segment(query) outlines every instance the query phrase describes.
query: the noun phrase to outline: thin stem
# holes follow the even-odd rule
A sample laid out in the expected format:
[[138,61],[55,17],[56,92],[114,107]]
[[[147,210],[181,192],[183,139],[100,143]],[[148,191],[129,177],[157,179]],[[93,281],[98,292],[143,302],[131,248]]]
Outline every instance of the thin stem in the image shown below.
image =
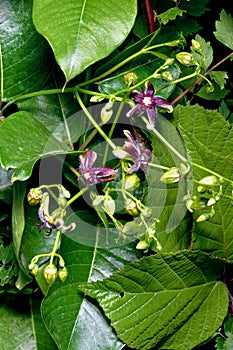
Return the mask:
[[18,101],[33,97],[56,94],[65,93],[72,93],[74,92],[74,88],[67,88],[65,89],[55,89],[43,90],[26,94],[14,97],[4,106],[2,110],[4,110],[12,104],[17,102]]
[[153,33],[155,30],[154,18],[153,11],[150,0],[143,0],[144,6],[146,17],[148,29],[149,34]]
[[78,92],[76,91],[75,93],[77,100],[80,105],[80,106],[87,117],[88,119],[97,130],[100,134],[110,146],[111,147],[114,149],[116,148],[116,146],[109,138],[104,132],[99,125],[94,119],[91,114],[90,114],[85,106],[82,101]]
[[51,253],[50,262],[51,266],[53,264],[53,260],[57,250],[60,238],[60,230],[57,230],[56,235],[56,236],[53,248]]
[[[120,104],[115,117],[110,130],[108,135],[109,139],[111,139],[115,128],[118,121],[120,117],[122,110],[124,106],[125,101],[127,94],[125,94]],[[104,156],[103,159],[103,166],[106,162],[109,149],[109,144],[106,145]]]
[[[155,128],[152,129],[153,132],[162,143],[169,149],[181,160],[186,163],[190,162],[174,148]],[[146,125],[149,125],[149,123],[147,119],[143,116],[142,115],[142,120],[144,121]]]
[[75,195],[68,201],[67,202],[66,206],[68,207],[70,205],[76,200],[84,194],[88,189],[88,187],[85,187],[83,188]]
[[205,167],[194,162],[190,161],[190,164],[193,166],[203,170],[209,173],[230,183],[233,184],[233,181],[227,178],[226,178],[219,174],[214,171],[211,170]]
[[168,170],[171,168],[157,164],[152,163],[148,163],[149,166],[152,167],[164,170]]

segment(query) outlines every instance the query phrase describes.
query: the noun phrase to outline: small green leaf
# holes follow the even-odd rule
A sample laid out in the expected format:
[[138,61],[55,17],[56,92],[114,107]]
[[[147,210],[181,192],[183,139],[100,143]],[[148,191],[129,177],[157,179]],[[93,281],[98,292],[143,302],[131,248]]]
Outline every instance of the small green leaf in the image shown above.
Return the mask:
[[216,21],[216,30],[214,33],[215,37],[223,44],[233,50],[233,19],[231,15],[232,14],[227,14],[225,10],[223,9],[220,14],[220,21]]
[[172,7],[174,8],[171,8],[165,12],[161,13],[163,14],[158,15],[158,18],[163,25],[167,24],[170,20],[175,20],[177,16],[182,16],[184,11],[177,7]]
[[98,1],[98,5],[94,0],[70,1],[57,0],[55,3],[53,0],[35,0],[33,6],[33,20],[37,30],[41,34],[48,40],[55,54],[55,58],[63,71],[67,82],[79,74],[86,68],[95,62],[107,56],[118,46],[122,43],[129,33],[134,23],[136,15],[137,9],[135,0],[119,0],[118,2],[101,0]]
[[227,290],[224,284],[215,280],[220,277],[223,266],[221,262],[214,258],[209,258],[206,254],[199,252],[183,251],[175,254],[159,254],[144,258],[127,266],[107,279],[93,283],[79,284],[79,289],[91,297],[96,298],[105,312],[120,339],[130,347],[143,350],[154,348],[159,349],[175,349],[184,350],[193,348],[210,337],[221,325],[227,313],[229,303]]
[[212,79],[219,85],[221,90],[224,89],[226,83],[226,79],[228,79],[228,77],[227,72],[223,71],[213,71],[209,73],[209,74],[211,78]]

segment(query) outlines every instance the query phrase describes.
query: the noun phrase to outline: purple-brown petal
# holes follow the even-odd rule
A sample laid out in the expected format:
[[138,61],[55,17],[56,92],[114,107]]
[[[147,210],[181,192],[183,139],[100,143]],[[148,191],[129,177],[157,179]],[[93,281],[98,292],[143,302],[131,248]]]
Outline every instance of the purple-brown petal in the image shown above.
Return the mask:
[[144,94],[146,94],[144,95],[152,98],[154,95],[155,91],[153,85],[149,82],[147,82],[147,88]]
[[173,108],[169,102],[165,99],[160,96],[154,96],[153,101],[155,105],[160,107],[165,108],[169,110],[169,112],[172,112],[173,110]]
[[151,130],[152,129],[155,127],[155,123],[156,115],[157,113],[156,108],[150,108],[152,109],[147,109],[147,114],[149,122],[149,124],[147,124],[147,129]]
[[144,111],[145,109],[143,106],[143,105],[138,104],[130,110],[126,115],[126,117],[140,116]]

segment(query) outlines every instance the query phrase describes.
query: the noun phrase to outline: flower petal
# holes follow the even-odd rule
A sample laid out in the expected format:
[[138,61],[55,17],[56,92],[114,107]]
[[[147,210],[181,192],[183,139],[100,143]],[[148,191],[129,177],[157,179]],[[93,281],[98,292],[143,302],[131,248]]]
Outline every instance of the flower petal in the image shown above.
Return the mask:
[[173,107],[172,106],[167,100],[160,96],[154,96],[153,101],[155,105],[163,108],[168,109],[168,110],[170,114],[173,110]]
[[154,95],[155,91],[153,85],[149,82],[148,81],[146,85],[147,87],[147,88],[144,94],[144,95],[152,98]]
[[149,122],[149,124],[147,124],[147,128],[148,130],[152,130],[155,126],[155,121],[157,112],[156,108],[150,108],[152,109],[147,109],[147,114]]
[[126,117],[140,116],[145,110],[144,106],[140,104],[138,104],[130,110],[126,115]]

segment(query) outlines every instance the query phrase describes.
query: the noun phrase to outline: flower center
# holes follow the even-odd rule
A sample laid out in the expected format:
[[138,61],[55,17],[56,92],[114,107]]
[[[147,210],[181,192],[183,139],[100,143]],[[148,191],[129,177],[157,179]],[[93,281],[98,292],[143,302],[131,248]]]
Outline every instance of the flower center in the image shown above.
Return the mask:
[[146,107],[150,107],[152,104],[152,102],[151,97],[146,96],[146,97],[143,98],[143,103]]

